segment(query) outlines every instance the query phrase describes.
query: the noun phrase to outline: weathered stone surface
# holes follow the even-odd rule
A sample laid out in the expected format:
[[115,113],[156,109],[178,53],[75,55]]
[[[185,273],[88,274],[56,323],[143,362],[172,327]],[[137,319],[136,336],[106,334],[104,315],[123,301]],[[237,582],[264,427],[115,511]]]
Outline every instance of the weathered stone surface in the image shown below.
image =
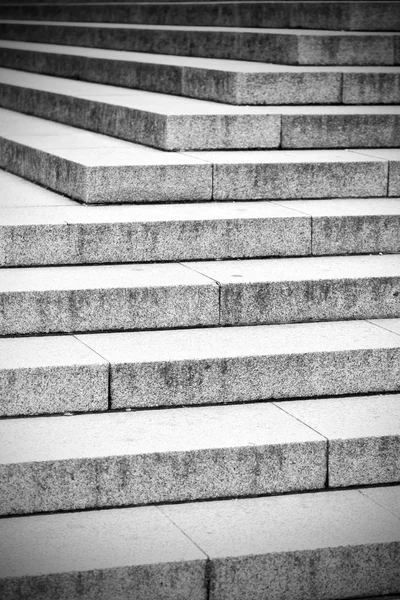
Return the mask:
[[277,403],[279,407],[325,437],[329,443],[328,461],[329,487],[338,487],[389,483],[400,481],[400,395],[391,395],[320,399]]
[[118,50],[205,57],[233,59],[299,65],[389,65],[398,64],[395,60],[395,46],[400,38],[397,33],[349,33],[335,32],[328,35],[320,31],[267,29],[194,27],[158,25],[132,25],[84,23],[80,24],[40,22],[24,23],[16,21],[1,21],[0,26],[1,39],[104,48]]
[[364,150],[355,150],[351,152],[362,153],[369,156],[379,158],[388,161],[389,173],[388,192],[388,196],[395,197],[400,197],[400,149],[388,149],[376,148],[378,149]]
[[[326,477],[326,439],[271,404],[190,408],[167,411],[148,411],[67,417],[0,421],[0,439],[1,453],[0,478],[3,482],[0,506],[0,514],[14,514],[140,504],[274,493],[324,488]],[[43,496],[43,485],[48,492]]]
[[327,34],[320,31],[306,31],[298,35],[298,64],[305,65],[367,65],[388,66],[397,64],[395,60],[395,43],[397,43],[397,36],[388,34],[376,34],[350,33],[339,32]]
[[282,589],[288,600],[324,598],[343,598],[371,595],[396,593],[400,585],[398,562],[400,542],[400,520],[357,491],[338,492],[265,498],[246,499],[239,501],[213,502],[165,506],[159,509],[172,519],[211,559],[211,599],[216,600],[240,600],[245,597],[260,600],[267,596],[272,600],[282,599]]
[[198,329],[194,330],[103,334],[77,336],[111,363],[111,403],[113,408],[164,406],[235,402],[275,398],[304,397],[390,391],[396,391],[400,384],[398,365],[400,353],[400,339],[396,334],[362,321],[318,323],[230,328]]
[[253,203],[198,203],[173,205],[72,207],[65,210],[60,207],[32,208],[0,208],[0,263],[4,266],[16,266],[43,265],[166,261],[244,257],[306,255],[311,253],[311,218],[294,209],[285,208],[266,202]]
[[187,155],[213,163],[213,196],[215,200],[293,199],[310,198],[369,197],[387,196],[388,163],[385,159],[369,156],[355,151],[347,152],[343,150],[279,150],[281,151],[188,152]]
[[133,592],[138,600],[150,600],[161,598],[168,600],[206,600],[205,570],[206,556],[155,507],[143,507],[131,509],[84,512],[72,514],[33,516],[28,519],[3,519],[0,524],[0,533],[3,549],[0,564],[0,592],[3,600],[12,600],[37,596],[44,600],[69,600],[73,598],[107,600],[111,597],[116,600],[131,600]]
[[242,2],[225,2],[222,6],[217,3],[209,3],[205,6],[200,3],[177,4],[173,3],[113,4],[102,4],[98,6],[70,4],[62,6],[55,4],[47,6],[4,6],[0,8],[0,18],[5,19],[27,19],[53,21],[70,21],[174,25],[188,25],[226,27],[260,27],[317,29],[375,31],[395,31],[400,29],[400,21],[396,4],[392,2],[359,2],[352,4],[347,2],[323,3],[305,2],[298,3],[280,2],[261,3],[248,1]]
[[109,371],[108,362],[73,337],[50,337],[42,338],[0,339],[0,416],[34,415],[44,413],[99,411],[108,410],[108,395]]
[[143,265],[60,267],[29,269],[3,269],[0,292],[3,308],[0,324],[1,335],[124,329],[140,329],[205,325],[216,325],[219,321],[219,287],[208,278],[199,275],[179,264],[153,264]]
[[220,287],[220,323],[224,325],[253,325],[263,323],[283,323],[313,321],[370,318],[381,316],[383,318],[400,317],[399,291],[400,287],[400,255],[388,255],[386,256],[310,257],[302,258],[186,263],[187,267],[218,282]]
[[115,139],[95,133],[87,132],[64,125],[0,109],[1,134],[0,147],[2,151],[0,167],[86,203],[112,203],[157,202],[186,199],[190,201],[211,199],[212,183],[212,170],[210,165],[178,153],[168,153]]
[[388,252],[395,253],[400,252],[400,200],[396,198],[386,198],[366,199],[355,199],[315,200],[280,201],[279,205],[286,208],[298,210],[312,217],[312,254],[317,255],[331,254],[336,255]]
[[282,148],[348,148],[371,147],[395,147],[400,145],[400,107],[386,107],[380,106],[368,107],[332,106],[315,108],[309,107],[302,107],[290,109],[293,114],[288,114],[288,109],[282,109],[282,137],[281,144]]
[[400,102],[400,74],[397,67],[388,68],[376,67],[374,72],[355,72],[343,73],[343,103],[348,104],[394,104]]

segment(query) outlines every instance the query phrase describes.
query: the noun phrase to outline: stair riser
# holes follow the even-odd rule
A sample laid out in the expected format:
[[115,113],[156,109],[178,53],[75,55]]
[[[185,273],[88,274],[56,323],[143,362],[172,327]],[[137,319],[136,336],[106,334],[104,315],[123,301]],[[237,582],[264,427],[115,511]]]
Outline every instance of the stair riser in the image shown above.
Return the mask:
[[[326,480],[326,441],[317,442],[284,444],[277,446],[231,448],[227,449],[149,454],[133,456],[124,456],[17,464],[0,467],[0,479],[5,490],[0,503],[0,514],[4,515],[131,505],[235,496],[243,496],[323,488]],[[256,464],[262,465],[256,477],[252,475]],[[41,494],[42,485],[46,485],[46,495]]]
[[212,188],[212,166],[204,162],[193,165],[140,165],[89,167],[51,153],[51,148],[47,152],[5,139],[0,137],[1,157],[1,167],[8,171],[85,203],[94,204],[149,202],[190,201],[211,200]]
[[0,19],[23,19],[59,21],[123,23],[163,25],[187,25],[225,27],[304,28],[311,29],[377,31],[398,31],[400,27],[399,8],[396,2],[367,3],[361,2],[352,4],[340,2],[330,4],[305,2],[301,3],[275,2],[264,4],[247,1],[243,3],[227,3],[222,6],[215,4],[193,4],[135,5],[69,6],[0,6]]
[[400,287],[400,277],[373,277],[359,280],[333,280],[314,281],[231,284],[219,286],[220,301],[218,297],[218,286],[212,284],[199,287],[169,286],[154,288],[123,287],[111,289],[88,289],[21,292],[5,291],[1,294],[2,316],[0,323],[0,335],[8,335],[136,329],[171,328],[218,325],[257,325],[332,320],[400,317],[400,303],[398,299]]
[[113,28],[46,25],[29,25],[1,22],[0,27],[0,35],[2,39],[115,49],[119,50],[178,55],[233,59],[297,65],[400,65],[400,36],[395,34],[383,36],[368,34],[364,36],[353,36],[344,34],[340,36],[323,36],[271,33],[251,33],[231,32],[140,29]]
[[29,292],[25,293],[9,292],[0,295],[2,314],[0,330],[3,335],[105,330],[166,328],[217,325],[219,321],[218,287],[210,282],[210,286],[171,286],[148,288],[131,288],[42,292]]
[[400,349],[393,350],[357,351],[345,351],[338,353],[295,354],[287,356],[234,358],[222,360],[167,362],[142,364],[111,364],[111,404],[113,408],[171,406],[249,401],[263,399],[297,397],[310,397],[400,390],[400,379],[397,366],[400,355]]
[[151,64],[129,61],[54,54],[6,48],[2,47],[0,57],[0,66],[15,69],[99,83],[203,99],[238,105],[321,104],[395,104],[400,102],[400,74],[390,73],[312,73],[238,73],[201,68]]
[[[309,218],[305,216],[291,219],[267,219],[172,222],[112,223],[96,224],[20,225],[0,227],[0,265],[5,267],[140,262],[201,260],[279,256],[308,256],[379,253],[400,253],[400,218],[397,214],[388,216],[314,217],[311,231]],[[313,246],[311,253],[311,238]]]
[[73,126],[165,150],[250,149],[275,149],[281,147],[286,149],[315,148],[395,147],[400,145],[400,115],[278,115],[200,115],[170,116],[137,109],[132,109],[103,102],[15,86],[0,84],[1,107],[67,124]]
[[[125,223],[40,225],[0,227],[0,266],[22,266],[70,264],[171,261],[270,256],[298,256],[309,255],[311,243],[310,220],[306,215],[292,218],[278,219],[239,219],[235,220]],[[393,252],[400,251],[399,218],[386,220],[389,226],[383,229],[387,233]],[[377,226],[375,251],[379,248],[381,227]],[[348,243],[355,247],[356,241],[349,231]],[[389,235],[393,230],[394,236]]]

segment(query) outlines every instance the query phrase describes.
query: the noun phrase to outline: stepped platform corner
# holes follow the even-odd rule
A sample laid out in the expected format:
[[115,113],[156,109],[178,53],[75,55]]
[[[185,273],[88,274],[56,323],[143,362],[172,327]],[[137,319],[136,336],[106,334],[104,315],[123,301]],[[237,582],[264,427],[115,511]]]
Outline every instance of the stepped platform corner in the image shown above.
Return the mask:
[[339,0],[0,0],[0,600],[400,600],[400,0]]

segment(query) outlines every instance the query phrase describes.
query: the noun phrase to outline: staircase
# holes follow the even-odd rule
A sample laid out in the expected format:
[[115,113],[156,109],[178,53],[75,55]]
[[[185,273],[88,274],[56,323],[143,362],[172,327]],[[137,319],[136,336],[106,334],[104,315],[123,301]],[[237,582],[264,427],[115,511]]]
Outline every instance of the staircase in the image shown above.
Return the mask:
[[262,1],[131,2],[66,0],[2,2],[0,9],[0,600],[285,600],[400,599],[400,2]]

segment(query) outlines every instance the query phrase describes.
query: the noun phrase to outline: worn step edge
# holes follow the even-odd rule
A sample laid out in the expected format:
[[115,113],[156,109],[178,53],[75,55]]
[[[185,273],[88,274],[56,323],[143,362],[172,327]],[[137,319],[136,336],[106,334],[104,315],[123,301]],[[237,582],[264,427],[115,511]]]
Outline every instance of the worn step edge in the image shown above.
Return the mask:
[[9,109],[126,140],[165,150],[180,150],[286,148],[328,148],[393,147],[400,146],[400,107],[387,106],[283,107],[233,107],[200,100],[173,97],[152,92],[112,87],[8,70],[0,68],[0,106]]
[[400,34],[391,32],[386,33],[352,32],[327,32],[319,30],[228,28],[136,25],[75,23],[28,21],[0,20],[0,35],[2,39],[104,48],[151,53],[231,59],[297,65],[368,65],[387,66],[400,64]]
[[[276,599],[283,588],[293,597],[302,589],[306,598],[326,596],[340,598],[398,593],[400,585],[398,562],[400,534],[399,511],[391,512],[399,499],[399,486],[372,489],[328,492],[261,498],[194,503],[156,507],[131,508],[2,519],[0,527],[6,550],[3,560],[0,583],[3,600],[15,600],[23,594],[30,597],[39,590],[43,600],[52,600],[62,590],[79,588],[83,600],[94,594],[101,599],[114,594],[117,586],[120,600],[131,598],[133,588],[139,599],[160,594],[167,600],[206,600],[237,600],[246,597],[262,600],[266,591]],[[332,570],[332,560],[340,566]]]
[[158,55],[134,52],[19,42],[0,40],[0,65],[4,67],[81,80],[203,99],[239,105],[334,104],[395,104],[400,102],[400,67],[307,67],[258,64],[242,61],[208,59],[192,57]]

